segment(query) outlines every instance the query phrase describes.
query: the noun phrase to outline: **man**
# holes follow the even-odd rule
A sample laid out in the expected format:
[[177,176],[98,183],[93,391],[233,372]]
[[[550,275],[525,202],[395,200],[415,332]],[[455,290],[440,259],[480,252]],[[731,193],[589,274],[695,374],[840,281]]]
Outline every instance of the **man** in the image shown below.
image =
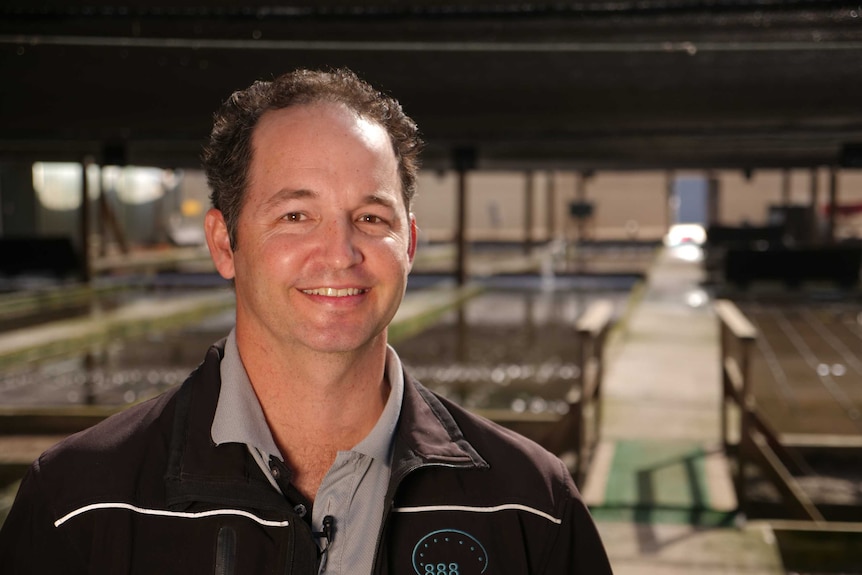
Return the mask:
[[416,223],[411,211],[420,142],[415,125],[395,103],[345,70],[328,73],[298,71],[234,94],[220,110],[204,158],[214,206],[206,215],[205,232],[218,273],[234,282],[237,302],[235,330],[210,349],[204,361],[180,388],[126,411],[48,451],[31,467],[1,535],[0,564],[11,573],[203,573],[452,574],[611,573],[596,530],[563,463],[541,448],[432,394],[407,374],[387,340],[387,328],[402,299],[416,248]]

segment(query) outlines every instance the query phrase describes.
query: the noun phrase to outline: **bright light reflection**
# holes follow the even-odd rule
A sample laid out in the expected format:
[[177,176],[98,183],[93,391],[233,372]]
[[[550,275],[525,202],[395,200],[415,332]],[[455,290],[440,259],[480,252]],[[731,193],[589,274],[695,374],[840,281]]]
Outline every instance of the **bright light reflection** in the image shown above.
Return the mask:
[[698,308],[702,306],[707,303],[708,299],[707,295],[704,291],[700,290],[694,290],[689,292],[686,296],[686,302],[689,306],[694,308]]
[[35,162],[32,167],[33,186],[40,203],[48,209],[61,211],[77,209],[81,204],[81,163],[53,163]]
[[668,233],[665,237],[665,245],[670,246],[677,246],[690,244],[701,245],[706,242],[706,232],[702,225],[696,224],[676,224],[671,227]]
[[679,259],[690,262],[697,262],[702,260],[702,251],[699,246],[692,244],[684,244],[672,248],[672,255]]
[[[179,184],[180,177],[177,173],[156,168],[106,166],[102,168],[92,163],[87,169],[89,196],[91,200],[97,198],[100,189],[114,190],[121,201],[127,204],[144,204],[152,202],[164,196],[166,187],[173,187]],[[81,203],[81,182],[82,168],[80,163],[54,162],[35,162],[32,167],[32,175],[33,187],[40,202],[46,209],[62,211],[79,209]],[[102,180],[99,186],[100,171]]]
[[125,204],[144,204],[160,199],[164,195],[163,170],[156,168],[125,167],[119,180],[117,190],[117,195]]

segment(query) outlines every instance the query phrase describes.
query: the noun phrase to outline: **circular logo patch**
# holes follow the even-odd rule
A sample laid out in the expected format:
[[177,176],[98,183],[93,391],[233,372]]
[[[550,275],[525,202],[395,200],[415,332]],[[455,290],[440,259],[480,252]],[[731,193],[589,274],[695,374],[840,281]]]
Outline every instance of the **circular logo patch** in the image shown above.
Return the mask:
[[432,532],[421,539],[414,548],[412,559],[416,575],[478,575],[484,573],[488,564],[488,557],[484,547],[477,539],[463,531],[451,529],[445,529]]

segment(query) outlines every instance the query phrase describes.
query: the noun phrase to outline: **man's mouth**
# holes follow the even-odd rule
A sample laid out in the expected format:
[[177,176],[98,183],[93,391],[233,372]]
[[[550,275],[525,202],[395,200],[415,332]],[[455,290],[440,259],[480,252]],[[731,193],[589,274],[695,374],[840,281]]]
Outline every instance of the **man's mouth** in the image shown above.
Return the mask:
[[316,295],[328,297],[345,297],[359,295],[364,293],[368,290],[359,288],[342,288],[340,289],[328,287],[320,287],[322,288],[303,289],[302,292],[309,295]]

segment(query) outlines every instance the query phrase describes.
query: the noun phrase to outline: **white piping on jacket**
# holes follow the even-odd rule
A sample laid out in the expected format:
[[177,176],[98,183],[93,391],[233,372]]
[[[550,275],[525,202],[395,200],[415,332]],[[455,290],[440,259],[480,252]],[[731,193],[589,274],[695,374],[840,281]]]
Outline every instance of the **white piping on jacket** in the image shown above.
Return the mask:
[[514,510],[525,511],[536,515],[558,525],[562,523],[562,519],[556,518],[544,512],[534,508],[519,504],[503,504],[498,506],[485,507],[450,505],[441,505],[394,508],[392,512],[405,513],[416,513],[442,511],[459,511],[479,513],[490,513],[508,510]]
[[235,509],[221,509],[199,512],[177,512],[165,510],[143,508],[126,503],[114,502],[107,502],[88,505],[72,511],[54,522],[55,527],[59,527],[67,521],[86,512],[103,509],[124,509],[145,515],[191,519],[196,519],[224,515],[234,515],[248,518],[264,526],[271,527],[285,527],[289,525],[288,521],[278,521],[266,520],[246,511]]

